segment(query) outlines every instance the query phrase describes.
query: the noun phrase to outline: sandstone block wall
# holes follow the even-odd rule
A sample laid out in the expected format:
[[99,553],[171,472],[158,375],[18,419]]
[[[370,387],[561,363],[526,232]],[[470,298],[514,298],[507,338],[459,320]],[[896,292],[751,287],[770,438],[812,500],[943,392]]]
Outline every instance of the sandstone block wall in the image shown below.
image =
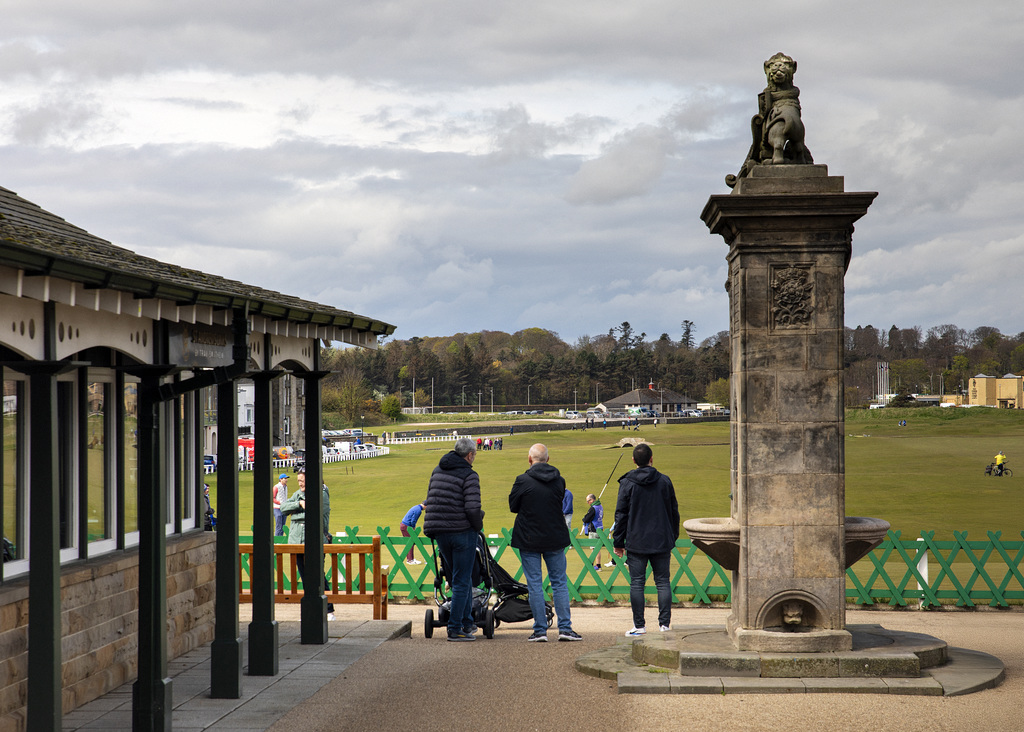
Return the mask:
[[[137,677],[138,554],[135,550],[110,556],[101,557],[66,568],[61,577],[63,710],[64,714]],[[168,659],[173,659],[214,638],[215,534],[195,531],[185,536],[167,538],[167,605]],[[29,601],[27,577],[0,586],[0,732],[24,732],[27,691]]]

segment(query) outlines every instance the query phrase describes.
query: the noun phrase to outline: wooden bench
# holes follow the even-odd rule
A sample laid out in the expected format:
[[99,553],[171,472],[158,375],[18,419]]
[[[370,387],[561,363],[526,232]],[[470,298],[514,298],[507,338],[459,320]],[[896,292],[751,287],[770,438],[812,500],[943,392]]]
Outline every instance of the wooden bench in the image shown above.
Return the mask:
[[[387,619],[387,567],[382,565],[380,536],[374,535],[371,544],[327,544],[323,547],[325,556],[330,564],[328,576],[332,590],[325,592],[328,601],[335,604],[373,604],[373,619]],[[299,590],[297,555],[305,554],[304,544],[274,544],[276,563],[274,602],[299,603],[305,592]],[[253,601],[252,588],[245,588],[243,582],[245,570],[252,562],[253,544],[240,544],[239,581],[239,601],[249,603]],[[371,570],[367,570],[366,555],[372,555]],[[285,577],[289,580],[286,588]],[[372,589],[366,589],[372,583]]]

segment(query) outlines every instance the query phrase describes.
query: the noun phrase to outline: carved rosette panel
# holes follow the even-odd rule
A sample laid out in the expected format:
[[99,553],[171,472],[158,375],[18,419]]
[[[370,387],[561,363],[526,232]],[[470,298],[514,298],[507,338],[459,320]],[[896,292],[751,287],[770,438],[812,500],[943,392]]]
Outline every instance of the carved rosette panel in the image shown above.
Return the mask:
[[771,323],[773,329],[796,329],[810,326],[814,307],[814,289],[811,264],[772,264],[771,268],[770,293],[770,303]]

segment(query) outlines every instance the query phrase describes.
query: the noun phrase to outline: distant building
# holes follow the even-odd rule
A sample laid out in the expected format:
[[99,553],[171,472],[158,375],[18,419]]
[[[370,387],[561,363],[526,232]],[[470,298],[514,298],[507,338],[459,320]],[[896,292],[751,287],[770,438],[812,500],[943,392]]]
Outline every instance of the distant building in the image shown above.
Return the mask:
[[675,413],[697,408],[696,400],[668,389],[654,389],[652,385],[645,389],[636,389],[624,394],[599,404],[597,408],[607,411],[624,411],[630,408],[645,408],[654,410],[663,415]]
[[973,405],[1013,409],[1019,409],[1024,408],[1024,377],[1012,373],[1008,373],[1001,377],[989,376],[982,373],[970,378],[967,404]]

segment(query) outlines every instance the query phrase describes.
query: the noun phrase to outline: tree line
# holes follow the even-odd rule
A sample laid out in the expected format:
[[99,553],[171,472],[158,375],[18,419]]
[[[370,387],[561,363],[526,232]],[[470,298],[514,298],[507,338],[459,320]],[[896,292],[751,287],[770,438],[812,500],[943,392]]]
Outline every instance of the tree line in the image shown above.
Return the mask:
[[1024,332],[1012,336],[1004,335],[995,327],[985,326],[968,330],[949,323],[924,329],[920,327],[877,329],[870,325],[846,328],[845,351],[846,407],[862,406],[872,400],[876,390],[876,363],[885,361],[889,366],[890,391],[906,394],[955,394],[964,392],[971,377],[980,374],[999,376],[1024,373]]
[[[582,336],[570,345],[549,329],[530,328],[511,333],[491,331],[385,341],[376,351],[354,348],[324,348],[322,367],[331,372],[323,384],[324,409],[350,422],[380,414],[392,420],[409,406],[489,411],[530,406],[586,408],[636,388],[668,389],[700,401],[727,403],[730,360],[729,331],[722,331],[698,343],[694,339],[694,322],[684,320],[677,339],[664,332],[653,340],[626,321],[599,336]],[[966,387],[967,380],[978,372],[993,375],[1024,371],[1024,333],[1005,337],[993,326],[968,331],[953,325],[880,329],[869,325],[845,329],[846,406],[858,407],[874,399],[877,361],[889,362],[891,388],[923,394],[952,393]]]

